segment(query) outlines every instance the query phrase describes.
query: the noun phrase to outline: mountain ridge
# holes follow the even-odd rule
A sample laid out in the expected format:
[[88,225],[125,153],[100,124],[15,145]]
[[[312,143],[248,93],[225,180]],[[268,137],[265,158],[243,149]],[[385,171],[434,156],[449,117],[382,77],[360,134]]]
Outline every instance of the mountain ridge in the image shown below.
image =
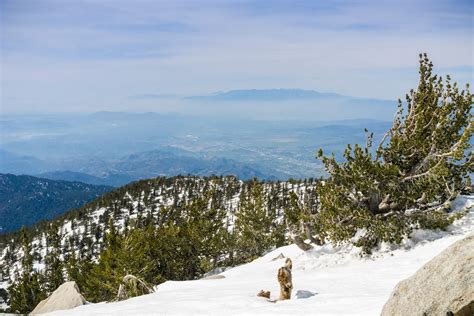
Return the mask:
[[51,220],[56,217],[61,215],[66,211],[73,208],[77,208],[111,190],[113,187],[105,186],[96,186],[78,182],[73,182],[58,180],[53,180],[26,175],[0,174],[0,233],[13,231],[23,226],[31,226],[42,220]]
[[[116,187],[124,185],[130,182],[160,176],[171,176],[192,174],[200,176],[223,175],[234,175],[243,179],[250,179],[256,177],[271,180],[285,178],[285,174],[273,168],[239,161],[224,157],[208,157],[189,151],[172,147],[163,147],[163,148],[127,154],[115,158],[87,157],[76,156],[73,164],[66,159],[59,161],[47,161],[29,156],[26,162],[16,160],[17,154],[4,155],[6,164],[0,172],[19,175],[21,170],[26,170],[20,173],[53,180],[77,181],[95,185],[106,185]],[[74,166],[76,169],[71,170]]]
[[240,89],[216,92],[206,95],[200,95],[185,97],[183,99],[194,100],[203,100],[226,101],[276,101],[299,100],[323,99],[327,98],[348,99],[353,97],[351,97],[335,93],[321,92],[314,90],[298,89],[278,88],[276,89]]

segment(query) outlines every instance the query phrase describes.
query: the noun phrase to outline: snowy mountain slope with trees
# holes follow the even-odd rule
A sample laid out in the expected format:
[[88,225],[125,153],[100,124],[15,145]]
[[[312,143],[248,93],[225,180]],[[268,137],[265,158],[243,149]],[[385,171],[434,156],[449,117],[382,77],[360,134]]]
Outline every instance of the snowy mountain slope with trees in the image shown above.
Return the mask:
[[[233,176],[223,177],[207,177],[180,176],[171,178],[160,178],[144,180],[119,188],[80,208],[69,212],[54,221],[40,223],[31,229],[0,236],[0,266],[1,288],[6,288],[15,281],[22,280],[30,287],[35,282],[39,297],[59,286],[65,278],[63,269],[67,270],[67,278],[73,278],[86,293],[86,298],[92,301],[110,300],[116,296],[115,288],[120,284],[120,273],[125,269],[155,284],[171,279],[179,280],[199,278],[206,272],[216,267],[239,264],[260,256],[269,248],[288,244],[284,219],[284,209],[290,205],[290,194],[294,193],[306,205],[315,206],[314,188],[316,180],[312,179],[278,182],[242,181]],[[143,264],[149,259],[155,262],[149,270],[142,272]],[[237,238],[234,232],[245,232],[246,238]],[[32,302],[19,304],[23,306],[36,305]],[[29,275],[33,275],[38,281],[33,282]],[[144,244],[153,250],[138,246]],[[171,247],[162,247],[164,242]],[[106,270],[108,275],[103,279]]]
[[[298,314],[326,310],[326,313],[356,312],[360,314],[375,313],[394,282],[410,273],[449,244],[452,237],[469,233],[473,228],[472,199],[461,194],[472,194],[471,177],[474,160],[470,142],[474,127],[472,112],[473,99],[468,86],[462,92],[448,76],[445,80],[432,73],[433,65],[425,54],[420,56],[420,79],[418,87],[407,94],[405,104],[401,100],[393,124],[377,147],[373,147],[373,134],[367,132],[366,146],[348,145],[342,162],[319,151],[318,158],[322,160],[329,177],[320,182],[313,179],[282,182],[241,181],[233,177],[181,177],[149,179],[119,188],[97,200],[54,221],[0,239],[2,275],[10,283],[8,303],[11,311],[27,313],[67,279],[76,281],[89,302],[116,301],[151,293],[151,287],[165,283],[164,289],[173,284],[165,281],[189,281],[201,278],[212,270],[240,266],[223,274],[229,278],[235,277],[236,282],[219,289],[217,279],[204,286],[199,281],[184,284],[198,284],[199,291],[189,288],[174,295],[190,295],[211,303],[212,313],[222,313],[222,304],[207,298],[214,293],[208,287],[215,283],[224,302],[231,302],[227,309],[240,313],[249,312],[245,307],[254,303],[249,286],[269,287],[275,295],[269,272],[282,264],[267,263],[276,252],[242,267],[277,247],[295,260],[295,272],[308,271],[305,281],[296,278],[304,288],[294,294],[316,304],[311,310],[297,310]],[[279,282],[287,294],[291,287],[291,261],[278,271]],[[319,307],[318,290],[313,288],[319,282],[328,296]],[[176,310],[175,305],[186,303],[168,297],[163,306],[170,306],[167,312]],[[271,312],[279,305],[288,306],[289,313],[293,301],[262,307],[261,312]],[[245,291],[244,298],[234,291],[240,287]],[[138,312],[149,312],[146,306],[140,306]],[[298,247],[283,248],[294,242]]]
[[[204,314],[208,315],[255,314],[277,314],[356,315],[379,315],[393,288],[400,281],[410,276],[426,263],[450,245],[468,235],[474,233],[474,196],[462,196],[455,201],[455,211],[469,210],[466,216],[450,225],[446,231],[429,231],[417,230],[399,246],[382,245],[369,257],[360,257],[360,249],[350,246],[334,247],[330,244],[316,247],[312,250],[305,252],[294,245],[280,247],[249,263],[230,269],[220,274],[226,278],[207,280],[183,281],[168,281],[158,286],[155,293],[134,298],[122,302],[90,304],[67,311],[59,311],[47,315],[144,315],[167,314]],[[293,260],[293,296],[291,300],[278,302],[274,304],[256,295],[260,289],[270,290],[272,294],[271,298],[277,298],[279,288],[276,276],[277,269],[284,264],[284,259],[272,260],[281,254]]]

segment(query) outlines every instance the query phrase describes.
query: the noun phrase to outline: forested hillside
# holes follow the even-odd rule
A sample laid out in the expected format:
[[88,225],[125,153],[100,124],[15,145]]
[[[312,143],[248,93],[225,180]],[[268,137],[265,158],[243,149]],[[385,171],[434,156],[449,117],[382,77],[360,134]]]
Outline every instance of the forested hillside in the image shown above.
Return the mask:
[[[224,177],[180,177],[158,178],[140,181],[117,189],[80,208],[69,212],[52,222],[43,222],[30,229],[2,236],[0,241],[2,274],[4,281],[20,278],[24,267],[43,267],[46,274],[45,283],[47,288],[54,288],[59,284],[50,284],[56,280],[60,284],[63,280],[62,268],[66,267],[69,275],[75,279],[85,291],[86,298],[93,301],[109,300],[114,298],[123,273],[132,273],[151,283],[159,283],[168,279],[194,279],[215,268],[229,266],[252,260],[272,248],[290,243],[286,222],[285,210],[290,209],[295,196],[306,205],[316,205],[314,192],[316,181],[312,179],[283,182],[242,181],[232,176]],[[61,270],[56,279],[50,275],[59,266]],[[33,254],[28,262],[22,255],[25,251]]]
[[50,220],[62,214],[66,211],[73,208],[77,208],[111,190],[112,188],[108,186],[98,186],[86,184],[78,182],[58,181],[22,175],[18,176],[10,174],[0,174],[0,233],[17,230],[22,226],[30,226],[42,220]]

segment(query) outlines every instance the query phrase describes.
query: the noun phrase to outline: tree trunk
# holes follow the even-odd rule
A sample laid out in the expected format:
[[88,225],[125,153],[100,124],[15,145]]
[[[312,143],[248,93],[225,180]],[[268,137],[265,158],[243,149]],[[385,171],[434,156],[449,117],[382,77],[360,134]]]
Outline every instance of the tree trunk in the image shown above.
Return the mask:
[[293,239],[295,243],[298,247],[304,251],[307,251],[314,248],[313,247],[311,244],[307,244],[300,236],[297,235],[293,237]]
[[312,227],[310,223],[305,223],[304,226],[307,237],[307,239],[309,239],[311,243],[313,243],[319,246],[322,246],[324,243],[325,242],[318,237],[314,237]]

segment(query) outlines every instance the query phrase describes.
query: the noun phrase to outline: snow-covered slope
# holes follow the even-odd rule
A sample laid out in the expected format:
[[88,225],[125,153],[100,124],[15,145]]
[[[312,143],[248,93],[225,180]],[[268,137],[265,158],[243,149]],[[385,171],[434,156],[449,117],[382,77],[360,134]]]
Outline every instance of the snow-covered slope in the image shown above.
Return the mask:
[[[61,237],[61,250],[62,258],[67,257],[73,250],[77,258],[84,258],[89,257],[96,259],[104,247],[104,236],[109,231],[108,224],[111,220],[119,232],[130,226],[133,220],[151,218],[158,219],[162,209],[172,207],[179,209],[204,196],[204,192],[213,189],[213,206],[227,212],[226,228],[231,229],[235,220],[240,203],[241,196],[250,190],[254,183],[253,181],[243,181],[233,176],[209,177],[185,176],[177,176],[170,178],[160,177],[152,179],[146,179],[118,188],[81,208],[73,210],[58,218],[53,221],[58,227],[58,233]],[[285,182],[262,182],[264,199],[267,206],[275,211],[276,221],[283,217],[284,209],[290,198],[290,193],[295,193],[301,201],[310,208],[316,208],[315,184],[319,180],[313,179],[293,180]],[[20,234],[16,232],[9,235],[0,235],[0,289],[8,287],[9,280],[14,280],[17,273],[21,271],[21,258],[23,254],[21,247]],[[31,245],[35,254],[35,268],[42,270],[45,257],[48,251],[47,238],[49,223],[45,222],[32,229],[32,238]]]
[[[193,314],[220,315],[243,314],[332,315],[379,315],[394,286],[401,280],[410,276],[423,265],[453,243],[474,231],[474,197],[460,197],[456,202],[456,210],[470,208],[469,213],[449,227],[447,232],[417,231],[400,246],[383,245],[369,257],[360,257],[358,250],[349,246],[337,247],[326,245],[305,253],[300,250],[294,245],[279,248],[252,262],[223,272],[225,278],[210,280],[182,281],[181,282],[169,281],[158,286],[155,293],[115,303],[102,303],[85,305],[72,310],[52,313],[52,315],[134,315]],[[279,290],[276,274],[279,267],[283,265],[285,259],[271,260],[281,253],[293,259],[293,296],[291,300],[272,303],[256,295],[260,289],[271,290],[272,298],[277,298]]]

